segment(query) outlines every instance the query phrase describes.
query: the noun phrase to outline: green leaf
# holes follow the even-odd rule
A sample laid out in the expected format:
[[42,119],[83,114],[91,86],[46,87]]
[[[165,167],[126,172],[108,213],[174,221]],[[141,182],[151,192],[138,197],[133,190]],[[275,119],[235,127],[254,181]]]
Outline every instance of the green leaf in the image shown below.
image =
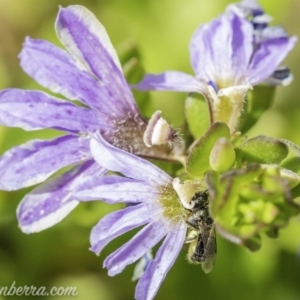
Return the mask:
[[205,99],[204,98],[201,94],[191,93],[187,98],[185,102],[185,115],[188,125],[190,131],[194,138],[195,139],[197,139],[201,137],[205,132],[210,125],[210,118],[209,109]]
[[223,137],[230,139],[230,131],[228,127],[225,123],[216,122],[212,124],[205,134],[198,140],[192,148],[187,158],[187,162],[186,166],[187,172],[193,176],[203,176],[204,172],[210,169],[210,164],[209,159],[211,151],[217,140]]
[[249,130],[258,120],[263,113],[272,105],[275,93],[275,87],[268,85],[259,85],[255,86],[253,90],[249,91],[247,95],[247,99],[244,105],[243,115],[241,117],[239,126],[239,130],[243,133]]
[[261,246],[261,240],[259,235],[257,235],[253,237],[248,239],[243,240],[243,245],[249,249],[250,251],[254,252],[259,250]]
[[124,74],[126,79],[129,84],[134,84],[139,82],[140,81],[141,81],[145,74],[144,68],[143,67],[139,60],[135,57],[132,57],[131,59],[126,62],[123,66],[123,68]]
[[266,233],[267,236],[271,238],[278,238],[279,234],[279,229],[275,227],[270,227],[272,228],[268,228],[265,233]]
[[294,172],[300,175],[300,149],[298,146],[291,142],[287,140],[280,139],[281,142],[285,144],[288,148],[289,153],[288,154],[284,160],[282,161],[280,165],[285,168]]
[[130,39],[126,40],[116,46],[117,53],[122,66],[126,64],[130,59],[134,57],[138,59],[140,59],[140,55],[137,44],[134,40]]
[[291,190],[291,194],[293,199],[299,197],[300,197],[300,184],[299,184]]
[[[126,81],[130,84],[135,84],[142,80],[145,74],[144,68],[142,64],[138,47],[135,41],[130,39],[125,41],[117,46],[117,51],[123,70]],[[150,105],[152,105],[149,92],[134,90],[132,92],[140,112],[145,116],[150,116],[153,112]]]
[[288,148],[285,143],[280,140],[264,136],[261,135],[247,140],[243,142],[237,146],[237,152],[240,157],[244,160],[248,162],[254,162],[266,164],[273,164],[280,163],[288,154]]
[[[141,63],[137,58],[133,57],[123,65],[123,69],[124,73],[126,79],[129,84],[135,84],[142,80],[143,76],[144,78],[145,73],[144,69]],[[136,102],[138,106],[140,112],[145,116],[151,115],[151,105],[150,96],[149,92],[134,90],[132,92],[134,96]]]

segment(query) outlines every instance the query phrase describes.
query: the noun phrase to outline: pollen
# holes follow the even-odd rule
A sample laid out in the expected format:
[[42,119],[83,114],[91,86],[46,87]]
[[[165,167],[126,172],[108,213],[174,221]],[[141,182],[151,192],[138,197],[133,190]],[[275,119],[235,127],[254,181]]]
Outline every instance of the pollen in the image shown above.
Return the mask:
[[164,216],[171,220],[175,222],[177,221],[181,221],[185,219],[186,219],[188,212],[182,205],[178,196],[176,192],[173,188],[171,184],[166,187],[162,187],[161,195],[162,195],[159,200],[159,201],[162,205],[164,208]]

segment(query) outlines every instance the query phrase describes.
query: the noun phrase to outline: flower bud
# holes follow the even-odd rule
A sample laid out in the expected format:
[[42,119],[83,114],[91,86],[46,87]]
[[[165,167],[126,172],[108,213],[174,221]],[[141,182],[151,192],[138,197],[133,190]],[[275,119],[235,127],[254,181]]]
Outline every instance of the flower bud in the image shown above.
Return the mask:
[[216,142],[211,150],[209,159],[211,168],[215,171],[219,172],[223,172],[227,171],[234,165],[236,156],[235,151],[233,146],[229,140],[225,138],[221,138],[216,141]]

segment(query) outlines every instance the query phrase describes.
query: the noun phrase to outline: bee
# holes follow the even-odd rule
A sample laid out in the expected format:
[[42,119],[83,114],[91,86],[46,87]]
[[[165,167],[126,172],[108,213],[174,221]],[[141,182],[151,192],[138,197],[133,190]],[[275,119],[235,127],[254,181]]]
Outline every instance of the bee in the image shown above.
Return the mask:
[[190,230],[188,234],[185,242],[190,244],[188,254],[188,260],[193,263],[197,264],[201,264],[202,268],[205,273],[209,273],[213,268],[215,261],[217,248],[215,231],[214,222],[209,213],[208,200],[208,195],[206,191],[196,192],[191,200],[191,204],[193,204],[193,208],[189,209],[190,213],[187,218],[186,222]]

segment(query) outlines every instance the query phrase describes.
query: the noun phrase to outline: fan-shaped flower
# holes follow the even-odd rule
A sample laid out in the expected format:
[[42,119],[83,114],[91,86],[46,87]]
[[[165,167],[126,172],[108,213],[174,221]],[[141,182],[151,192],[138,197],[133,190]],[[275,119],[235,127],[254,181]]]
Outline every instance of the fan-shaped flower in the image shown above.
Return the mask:
[[84,105],[78,105],[42,92],[16,89],[8,89],[0,92],[0,123],[10,127],[19,127],[27,131],[51,128],[67,133],[51,140],[32,140],[3,154],[0,160],[0,188],[4,190],[15,190],[41,183],[57,171],[65,167],[70,167],[70,170],[47,181],[26,195],[18,207],[17,215],[21,229],[27,233],[36,232],[54,225],[67,215],[78,203],[72,196],[73,185],[87,175],[102,176],[108,171],[93,161],[89,146],[91,134],[100,130],[107,141],[120,148],[138,155],[154,157],[166,157],[170,149],[154,147],[148,148],[143,144],[143,135],[147,124],[139,113],[130,89],[126,82],[116,53],[103,26],[92,13],[82,6],[75,5],[60,9],[55,25],[56,33],[68,52],[46,41],[27,38],[19,57],[24,71],[44,87],[71,100],[78,100]]
[[242,108],[246,92],[254,86],[264,81],[271,76],[288,53],[293,48],[296,41],[296,37],[289,37],[281,31],[276,33],[271,29],[268,35],[265,30],[263,37],[258,42],[257,37],[257,30],[251,21],[241,16],[229,9],[225,14],[207,24],[201,26],[197,29],[192,38],[190,44],[191,65],[197,75],[195,77],[178,71],[169,71],[156,75],[150,74],[145,76],[143,80],[133,87],[143,90],[169,90],[187,92],[198,92],[203,94],[207,98],[210,109],[212,122],[219,121],[227,123],[232,131],[235,131]]
[[153,260],[146,264],[146,268],[137,285],[135,297],[139,300],[145,299],[150,300],[155,296],[168,271],[174,263],[185,241],[187,228],[185,220],[187,210],[185,210],[180,199],[173,186],[173,179],[163,171],[146,160],[114,147],[106,142],[100,135],[91,140],[91,151],[96,161],[103,167],[121,173],[127,177],[112,175],[104,177],[94,176],[86,176],[74,189],[74,197],[82,201],[92,201],[100,198],[108,203],[117,203],[122,202],[135,204],[105,216],[93,229],[90,238],[92,251],[99,254],[108,243],[117,237],[137,227],[144,226],[133,238],[105,259],[104,265],[108,270],[108,275],[113,276],[123,271],[126,266],[135,262],[145,255],[153,247],[165,237]]
[[[253,42],[254,48],[259,49],[261,43],[267,40],[277,38],[287,38],[288,35],[282,26],[278,25],[270,26],[269,25],[273,18],[264,12],[258,1],[254,0],[244,0],[239,3],[235,3],[228,5],[226,11],[235,13],[241,17],[247,19],[252,23],[254,30]],[[280,66],[264,81],[267,83],[273,85],[281,85],[285,86],[291,83],[293,79],[293,76],[289,69],[285,66]]]

